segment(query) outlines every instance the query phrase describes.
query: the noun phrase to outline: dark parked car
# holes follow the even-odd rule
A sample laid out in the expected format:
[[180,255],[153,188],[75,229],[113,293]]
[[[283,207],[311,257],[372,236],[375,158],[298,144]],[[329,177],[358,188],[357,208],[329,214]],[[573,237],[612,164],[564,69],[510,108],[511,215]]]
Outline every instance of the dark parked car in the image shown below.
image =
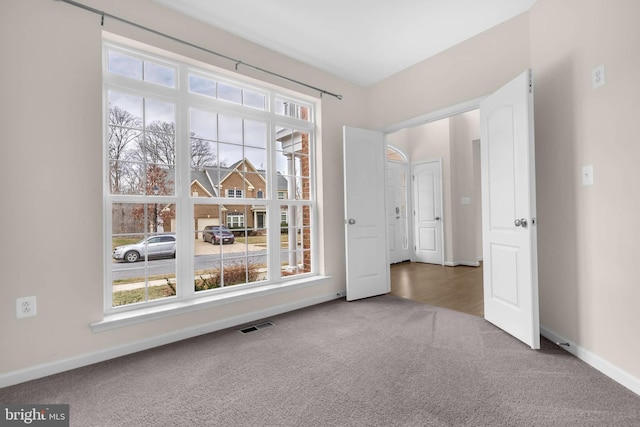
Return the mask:
[[134,244],[125,245],[116,247],[113,252],[112,257],[117,260],[124,260],[128,262],[135,262],[143,258],[148,254],[148,258],[171,257],[175,258],[176,250],[176,237],[172,234],[150,236]]
[[210,242],[213,244],[227,243],[232,244],[235,242],[235,237],[233,233],[227,228],[222,226],[206,226],[203,231],[203,240],[206,242]]

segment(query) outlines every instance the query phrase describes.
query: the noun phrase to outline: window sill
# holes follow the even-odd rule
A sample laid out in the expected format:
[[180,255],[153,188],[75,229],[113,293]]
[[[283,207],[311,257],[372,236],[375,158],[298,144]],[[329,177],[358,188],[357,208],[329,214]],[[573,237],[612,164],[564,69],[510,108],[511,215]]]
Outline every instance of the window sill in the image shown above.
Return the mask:
[[234,303],[249,299],[266,296],[325,283],[329,280],[331,276],[314,276],[308,278],[246,289],[203,297],[198,297],[191,299],[118,313],[106,315],[103,320],[91,324],[92,331],[96,333],[173,316],[210,308],[226,304]]

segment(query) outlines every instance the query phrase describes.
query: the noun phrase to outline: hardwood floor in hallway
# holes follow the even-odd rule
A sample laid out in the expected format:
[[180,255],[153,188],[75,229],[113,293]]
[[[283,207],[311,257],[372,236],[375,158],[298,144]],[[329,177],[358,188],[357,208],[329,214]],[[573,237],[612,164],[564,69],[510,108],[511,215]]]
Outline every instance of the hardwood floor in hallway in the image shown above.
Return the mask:
[[482,317],[484,317],[482,265],[478,267],[459,266],[453,267],[422,263],[415,263],[405,262],[391,265],[391,294],[402,297]]

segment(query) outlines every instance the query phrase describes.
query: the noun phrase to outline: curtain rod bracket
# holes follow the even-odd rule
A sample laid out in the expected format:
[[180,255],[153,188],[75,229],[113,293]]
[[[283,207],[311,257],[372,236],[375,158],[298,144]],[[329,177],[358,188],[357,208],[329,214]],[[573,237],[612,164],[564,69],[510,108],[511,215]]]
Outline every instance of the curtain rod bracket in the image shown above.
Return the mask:
[[104,26],[104,17],[105,17],[104,13],[102,13],[101,18],[101,26]]

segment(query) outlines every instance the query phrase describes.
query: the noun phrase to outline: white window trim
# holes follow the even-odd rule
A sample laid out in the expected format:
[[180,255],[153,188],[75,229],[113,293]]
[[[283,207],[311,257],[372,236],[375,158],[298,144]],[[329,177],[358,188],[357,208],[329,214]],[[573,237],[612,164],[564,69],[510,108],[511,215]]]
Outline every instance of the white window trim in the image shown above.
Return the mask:
[[[179,287],[175,298],[166,298],[128,306],[112,307],[111,271],[109,265],[111,250],[111,204],[120,202],[149,203],[148,196],[110,195],[108,177],[109,165],[108,154],[105,155],[103,179],[105,199],[104,211],[105,261],[104,275],[105,303],[105,316],[103,321],[93,324],[94,331],[105,330],[101,325],[114,324],[133,324],[157,316],[163,317],[209,306],[242,299],[244,295],[256,296],[272,292],[276,289],[294,288],[298,284],[308,284],[323,280],[324,276],[319,275],[317,233],[318,228],[315,195],[315,150],[317,146],[315,131],[315,115],[319,113],[320,104],[317,99],[248,78],[239,78],[235,73],[231,79],[225,76],[229,72],[187,58],[104,33],[103,57],[106,57],[106,46],[127,54],[133,51],[134,55],[164,65],[175,66],[174,61],[180,61],[177,87],[185,87],[188,76],[184,69],[193,69],[195,73],[215,74],[221,82],[231,80],[233,84],[266,92],[269,104],[266,108],[272,112],[259,111],[246,111],[252,107],[239,106],[223,101],[213,100],[211,104],[220,104],[218,111],[241,115],[246,118],[270,116],[273,142],[276,127],[287,127],[304,132],[309,132],[312,136],[310,158],[311,193],[309,201],[286,200],[288,204],[309,205],[312,211],[311,219],[312,241],[311,247],[313,272],[290,277],[282,277],[236,287],[232,292],[220,292],[223,288],[213,293],[206,292],[181,292]],[[176,176],[176,196],[154,196],[154,203],[176,203],[176,224],[178,235],[182,237],[189,235],[189,215],[184,213],[193,209],[194,203],[201,203],[201,199],[194,200],[189,192],[190,168],[181,167]],[[107,90],[113,90],[130,93],[140,90],[142,96],[175,99],[176,89],[163,87],[153,83],[142,81],[133,82],[126,77],[111,75],[103,84],[104,110],[108,111]],[[309,122],[275,114],[274,107],[275,99],[289,98],[298,104],[309,106],[311,113]],[[187,276],[193,277],[193,249],[190,241],[178,240],[178,249],[183,254],[177,262],[177,275],[184,281]],[[176,133],[180,132],[179,127],[186,119],[180,117],[184,115],[184,103],[177,104]],[[177,163],[188,154],[188,144],[179,144],[176,148]],[[278,210],[282,199],[261,199],[267,206],[267,210]],[[269,228],[280,229],[280,218],[276,215],[267,215]],[[272,256],[268,271],[280,271],[279,257]],[[279,233],[270,233],[270,246],[279,248]],[[270,179],[270,188],[267,194],[278,194],[277,179]],[[211,198],[207,203],[216,204],[225,204],[224,198]],[[182,92],[179,97],[199,96]],[[106,153],[107,123],[105,129],[104,144]],[[179,273],[186,268],[189,274]],[[275,164],[271,164],[271,170],[276,170]],[[153,90],[148,90],[148,85],[153,85]],[[185,284],[181,290],[191,287]]]
[[257,287],[237,289],[232,292],[222,293],[215,295],[210,295],[149,307],[143,309],[129,310],[105,315],[103,320],[91,324],[92,332],[97,333],[146,322],[202,310],[208,309],[226,304],[237,303],[259,297],[266,296],[323,284],[329,282],[330,276],[316,275],[303,277],[278,284],[271,284]]

